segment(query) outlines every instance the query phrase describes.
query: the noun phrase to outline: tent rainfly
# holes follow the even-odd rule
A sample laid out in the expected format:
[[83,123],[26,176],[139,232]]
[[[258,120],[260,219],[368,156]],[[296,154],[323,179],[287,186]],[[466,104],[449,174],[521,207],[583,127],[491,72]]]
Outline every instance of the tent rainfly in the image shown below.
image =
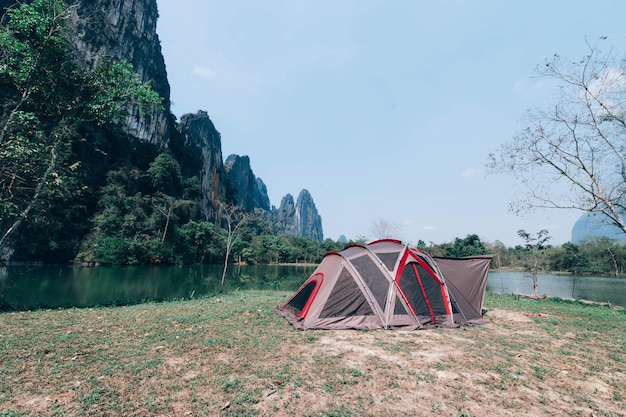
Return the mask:
[[328,253],[309,278],[283,306],[276,308],[276,312],[284,317],[297,329],[391,329],[412,330],[435,327],[455,327],[465,324],[482,324],[486,322],[482,315],[485,290],[489,265],[492,255],[457,258],[433,258],[423,251],[412,248],[398,240],[384,239],[364,245],[350,245],[340,252]]

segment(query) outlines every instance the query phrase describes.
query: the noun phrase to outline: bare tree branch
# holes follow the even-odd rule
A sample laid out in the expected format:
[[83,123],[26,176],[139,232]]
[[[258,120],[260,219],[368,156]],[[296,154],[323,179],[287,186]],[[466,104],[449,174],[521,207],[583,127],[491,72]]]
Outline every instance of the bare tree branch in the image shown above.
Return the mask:
[[225,223],[227,235],[226,234],[225,250],[224,265],[221,278],[221,285],[225,283],[225,278],[229,260],[233,247],[237,242],[240,237],[240,228],[251,221],[254,215],[242,211],[236,206],[219,202],[218,202],[219,215]]
[[509,142],[503,144],[499,152],[489,156],[488,170],[492,173],[505,173],[518,180],[526,188],[526,193],[510,206],[518,210],[541,208],[574,209],[591,213],[600,213],[626,233],[625,213],[626,175],[626,70],[623,58],[619,59],[610,51],[604,54],[599,47],[603,38],[595,45],[588,44],[590,53],[577,62],[569,62],[557,55],[537,69],[538,77],[558,82],[558,99],[546,108],[538,108],[528,111],[523,120],[526,127]]

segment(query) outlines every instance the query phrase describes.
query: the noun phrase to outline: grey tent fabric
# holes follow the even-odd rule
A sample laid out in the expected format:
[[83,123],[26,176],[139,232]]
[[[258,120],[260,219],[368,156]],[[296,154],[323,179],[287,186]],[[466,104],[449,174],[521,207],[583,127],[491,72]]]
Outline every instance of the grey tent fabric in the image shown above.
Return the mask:
[[482,255],[480,256],[458,258],[447,258],[435,257],[434,259],[445,277],[448,289],[460,308],[460,314],[463,314],[466,321],[477,324],[485,322],[482,312],[490,262],[494,255]]
[[450,260],[443,258],[434,259],[424,252],[410,247],[395,239],[383,239],[364,245],[349,245],[341,251],[327,254],[313,273],[284,305],[276,308],[276,312],[284,317],[297,329],[396,329],[411,330],[435,327],[454,327],[464,324],[480,324],[485,322],[481,314],[490,257],[463,258]]

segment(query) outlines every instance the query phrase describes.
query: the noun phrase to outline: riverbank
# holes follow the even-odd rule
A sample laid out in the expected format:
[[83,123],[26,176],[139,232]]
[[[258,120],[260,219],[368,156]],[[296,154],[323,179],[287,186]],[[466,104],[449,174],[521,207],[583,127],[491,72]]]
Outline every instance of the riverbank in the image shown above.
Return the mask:
[[[597,276],[613,278],[620,279],[626,279],[626,274],[614,275],[616,274],[604,274],[600,273],[588,274],[584,274],[576,273],[568,271],[538,271],[538,275],[558,275],[569,276],[574,275],[582,277],[591,276]],[[498,268],[490,268],[489,272],[514,272],[523,273],[531,275],[531,272],[524,268],[502,267]]]
[[123,307],[0,313],[0,417],[37,416],[45,415],[100,416],[136,415],[147,416],[221,415],[226,416],[471,416],[626,415],[626,315],[623,310],[555,300],[516,300],[512,297],[488,293],[485,303],[489,325],[410,332],[384,331],[296,331],[272,310],[285,301],[291,292],[241,291],[225,295],[182,302],[152,303]]

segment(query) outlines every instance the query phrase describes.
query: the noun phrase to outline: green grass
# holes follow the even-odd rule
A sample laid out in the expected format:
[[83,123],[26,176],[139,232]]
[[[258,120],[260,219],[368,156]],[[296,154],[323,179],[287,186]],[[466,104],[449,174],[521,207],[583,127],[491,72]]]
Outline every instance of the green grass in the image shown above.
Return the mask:
[[410,332],[380,331],[296,331],[272,310],[291,294],[284,292],[242,291],[215,297],[186,301],[103,308],[52,310],[0,314],[0,417],[42,416],[197,415],[246,416],[398,416],[421,415],[464,416],[497,415],[586,415],[623,416],[626,408],[626,314],[621,310],[554,299],[525,300],[487,293],[485,308],[492,323],[480,326]]

